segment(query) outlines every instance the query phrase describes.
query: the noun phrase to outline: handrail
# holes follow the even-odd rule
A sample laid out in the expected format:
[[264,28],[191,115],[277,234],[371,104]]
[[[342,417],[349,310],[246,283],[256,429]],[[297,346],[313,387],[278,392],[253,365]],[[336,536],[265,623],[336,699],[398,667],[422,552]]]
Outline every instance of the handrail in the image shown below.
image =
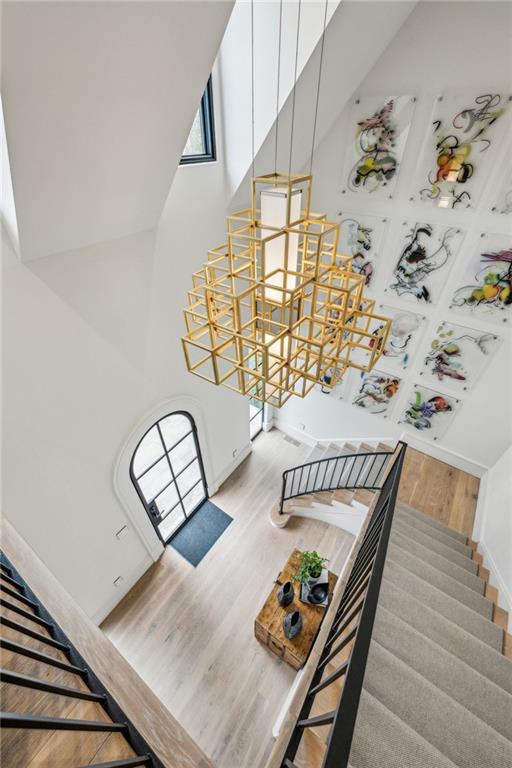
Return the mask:
[[[363,683],[389,540],[401,472],[407,445],[400,440],[391,469],[386,471],[382,489],[374,506],[348,577],[344,584],[340,601],[334,612],[332,621],[322,641],[323,647],[315,659],[314,670],[309,677],[306,694],[280,761],[282,768],[296,768],[293,762],[306,728],[322,725],[331,726],[321,768],[347,768]],[[309,717],[317,694],[342,677],[344,684],[336,709]],[[327,667],[344,648],[348,649],[334,670],[325,675]]]
[[285,502],[297,497],[319,492],[347,489],[381,490],[386,466],[389,460],[393,455],[393,451],[374,451],[347,454],[331,457],[327,457],[302,464],[284,471],[282,475],[282,486],[279,507],[279,514],[283,514],[283,507]]
[[0,624],[19,633],[56,648],[63,654],[64,659],[53,658],[29,646],[25,646],[4,637],[0,637],[0,646],[10,651],[63,669],[78,676],[87,684],[88,690],[77,686],[68,686],[30,675],[26,675],[10,669],[0,669],[0,679],[1,683],[72,698],[94,702],[102,706],[111,720],[80,720],[68,718],[49,717],[39,714],[0,711],[0,728],[87,731],[121,732],[130,746],[138,755],[139,763],[116,761],[111,765],[147,765],[153,768],[163,768],[163,764],[76,649],[4,553],[0,550],[0,567],[2,578],[18,590],[8,589],[7,594],[33,610],[26,610],[4,598],[0,598],[0,607],[13,612],[21,618],[40,626],[47,634],[35,630],[22,621],[16,621],[2,614]]

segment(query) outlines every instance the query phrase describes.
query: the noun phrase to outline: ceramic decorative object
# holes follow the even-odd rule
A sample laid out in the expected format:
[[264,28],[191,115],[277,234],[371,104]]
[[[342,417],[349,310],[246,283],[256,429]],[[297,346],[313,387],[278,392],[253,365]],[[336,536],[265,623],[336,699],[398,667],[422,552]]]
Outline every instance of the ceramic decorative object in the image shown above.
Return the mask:
[[294,596],[294,589],[292,584],[289,580],[282,585],[278,591],[277,596],[278,601],[281,606],[285,607],[289,605],[293,600]]
[[288,612],[284,618],[283,623],[283,629],[285,634],[288,639],[292,639],[297,636],[300,632],[302,628],[303,624],[302,617],[300,611],[296,610]]

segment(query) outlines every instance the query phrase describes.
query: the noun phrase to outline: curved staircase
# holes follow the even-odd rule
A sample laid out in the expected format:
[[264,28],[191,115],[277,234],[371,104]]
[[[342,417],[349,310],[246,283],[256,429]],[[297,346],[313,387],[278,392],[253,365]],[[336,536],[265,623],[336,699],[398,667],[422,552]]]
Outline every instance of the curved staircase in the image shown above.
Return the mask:
[[[377,491],[364,487],[364,485],[376,485],[384,473],[386,462],[379,459],[378,464],[372,457],[383,453],[392,455],[393,446],[380,442],[373,444],[366,442],[355,444],[344,442],[332,442],[327,444],[317,443],[312,449],[301,467],[295,468],[298,478],[298,496],[273,506],[270,513],[270,519],[273,527],[284,528],[292,517],[308,517],[329,523],[357,535],[366,516],[369,507]],[[351,480],[360,487],[337,487],[326,491],[321,488],[332,484],[343,486]],[[310,466],[321,468],[319,473],[304,470],[300,479],[299,470]],[[291,481],[283,482],[283,489],[285,493]],[[315,475],[318,481],[314,484]]]

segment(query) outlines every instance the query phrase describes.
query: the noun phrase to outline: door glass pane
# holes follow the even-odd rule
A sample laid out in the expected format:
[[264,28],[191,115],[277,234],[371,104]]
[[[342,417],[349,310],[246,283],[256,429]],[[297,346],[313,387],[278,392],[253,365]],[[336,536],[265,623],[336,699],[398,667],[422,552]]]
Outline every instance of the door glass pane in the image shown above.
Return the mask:
[[182,497],[188,492],[195,483],[201,480],[201,476],[198,461],[196,460],[186,469],[183,472],[177,479],[178,486]]
[[184,507],[187,514],[190,514],[195,508],[205,497],[204,491],[202,483],[198,483],[187,495],[183,500]]
[[197,456],[194,439],[194,435],[190,434],[175,447],[170,453],[170,459],[175,475],[176,475],[193,459]]
[[164,449],[156,426],[154,426],[148,432],[141,442],[134,456],[133,467],[133,471],[136,478],[162,455],[164,454]]
[[172,478],[167,460],[167,458],[163,458],[153,467],[139,480],[139,486],[147,502],[159,494],[166,485],[170,482]]
[[178,526],[186,519],[180,503],[178,506],[173,510],[168,515],[159,525],[159,530],[164,540],[167,540]]
[[160,514],[163,515],[173,508],[179,500],[179,499],[175,483],[173,481],[156,499],[156,501]]
[[188,432],[190,432],[192,428],[192,424],[187,417],[181,414],[173,414],[160,421],[160,425],[166,446],[168,450]]

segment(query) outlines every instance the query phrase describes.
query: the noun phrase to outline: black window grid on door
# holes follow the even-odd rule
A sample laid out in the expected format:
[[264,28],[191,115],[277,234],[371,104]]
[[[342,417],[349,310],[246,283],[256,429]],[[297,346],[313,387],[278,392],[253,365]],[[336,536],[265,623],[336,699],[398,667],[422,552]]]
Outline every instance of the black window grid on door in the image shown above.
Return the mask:
[[[144,434],[138,443],[131,460],[130,467],[130,477],[141,501],[159,537],[164,544],[168,543],[208,498],[208,492],[201,452],[195,422],[192,416],[187,411],[176,411],[163,417],[149,428]],[[135,473],[134,466],[138,451],[146,436],[156,427],[162,448],[162,453],[138,474]],[[161,486],[157,492],[148,497],[141,485],[140,481],[165,458],[170,474],[170,479]],[[183,416],[189,421],[190,427],[180,438],[167,447],[161,426],[162,422],[174,416]],[[196,453],[186,464],[176,471],[171,460],[171,453],[191,435]],[[161,524],[177,509],[181,510],[183,519],[167,537],[162,534]],[[176,491],[177,501],[162,515],[158,502],[163,493],[169,489],[173,484]],[[196,461],[199,472],[199,478],[185,489],[180,484],[179,479]],[[202,485],[202,495],[192,509],[187,510],[186,498],[198,485]]]

